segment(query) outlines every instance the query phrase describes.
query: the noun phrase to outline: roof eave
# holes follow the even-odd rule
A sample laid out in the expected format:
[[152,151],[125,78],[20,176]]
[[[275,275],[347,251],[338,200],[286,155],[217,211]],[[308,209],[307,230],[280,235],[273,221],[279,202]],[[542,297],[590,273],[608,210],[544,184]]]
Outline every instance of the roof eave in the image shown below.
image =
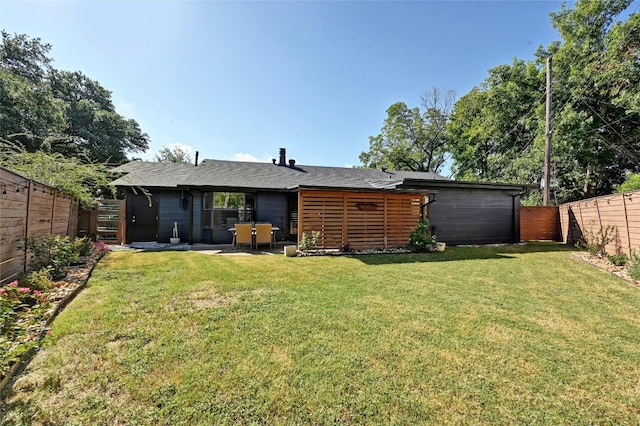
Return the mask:
[[404,188],[399,186],[394,188],[374,188],[335,186],[300,185],[294,188],[297,190],[325,190],[332,191],[355,192],[366,192],[377,193],[381,192],[390,193],[405,193],[434,194],[439,192],[436,190],[424,188]]
[[447,188],[457,188],[480,189],[487,189],[521,191],[527,189],[532,189],[539,188],[539,185],[525,184],[499,183],[487,182],[460,181],[450,180],[435,180],[411,179],[409,178],[404,180],[402,187],[410,187]]

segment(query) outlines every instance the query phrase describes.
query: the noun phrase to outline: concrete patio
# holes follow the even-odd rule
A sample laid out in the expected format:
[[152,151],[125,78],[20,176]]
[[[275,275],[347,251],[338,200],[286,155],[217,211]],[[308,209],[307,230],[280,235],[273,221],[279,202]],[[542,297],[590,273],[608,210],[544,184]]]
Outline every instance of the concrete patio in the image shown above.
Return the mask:
[[111,245],[109,247],[111,251],[133,250],[140,251],[196,251],[203,254],[218,255],[267,255],[284,254],[284,247],[290,245],[295,245],[294,242],[279,241],[274,244],[274,246],[270,248],[265,245],[261,245],[258,249],[245,245],[236,248],[231,244],[203,244],[199,243],[193,244],[184,243],[176,244],[152,242],[133,242],[129,244]]

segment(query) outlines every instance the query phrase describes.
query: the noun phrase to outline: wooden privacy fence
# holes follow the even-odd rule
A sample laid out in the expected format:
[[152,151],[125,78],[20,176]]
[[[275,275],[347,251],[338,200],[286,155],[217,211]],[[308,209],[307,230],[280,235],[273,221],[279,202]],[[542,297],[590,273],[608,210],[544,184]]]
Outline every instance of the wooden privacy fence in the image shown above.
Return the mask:
[[47,186],[0,167],[0,286],[17,278],[28,267],[26,253],[23,247],[26,236],[36,236],[49,234],[58,235],[76,235],[78,211],[78,201],[52,187]]
[[598,197],[564,204],[559,207],[560,215],[562,241],[568,244],[574,244],[590,234],[596,235],[608,226],[614,226],[613,241],[605,247],[608,254],[623,253],[630,255],[632,251],[640,249],[640,191],[625,193]]
[[300,190],[299,194],[298,217],[299,239],[304,232],[310,237],[313,230],[321,233],[317,248],[328,249],[338,249],[348,247],[354,249],[387,248],[407,246],[411,230],[416,227],[421,214],[421,206],[424,202],[424,196],[419,194],[366,193],[320,190]]
[[522,206],[520,209],[520,234],[521,240],[543,240],[560,241],[560,225],[559,210],[558,206]]

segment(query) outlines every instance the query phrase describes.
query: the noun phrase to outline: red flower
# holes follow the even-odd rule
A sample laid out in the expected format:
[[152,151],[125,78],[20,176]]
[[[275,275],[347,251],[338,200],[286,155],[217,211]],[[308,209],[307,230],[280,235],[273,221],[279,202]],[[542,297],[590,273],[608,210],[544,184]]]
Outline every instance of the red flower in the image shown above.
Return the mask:
[[18,286],[18,280],[15,280],[13,281],[6,286],[9,287],[14,288]]

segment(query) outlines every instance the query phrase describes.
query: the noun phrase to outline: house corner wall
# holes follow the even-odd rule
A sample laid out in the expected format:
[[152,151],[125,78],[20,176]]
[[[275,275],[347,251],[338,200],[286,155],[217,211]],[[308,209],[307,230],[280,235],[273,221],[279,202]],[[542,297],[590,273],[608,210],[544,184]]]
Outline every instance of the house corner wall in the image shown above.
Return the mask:
[[519,239],[518,232],[515,228],[515,224],[519,224],[519,197],[514,197],[517,192],[507,190],[466,188],[439,188],[437,200],[429,206],[430,212],[429,222],[439,241],[453,245],[511,243]]

